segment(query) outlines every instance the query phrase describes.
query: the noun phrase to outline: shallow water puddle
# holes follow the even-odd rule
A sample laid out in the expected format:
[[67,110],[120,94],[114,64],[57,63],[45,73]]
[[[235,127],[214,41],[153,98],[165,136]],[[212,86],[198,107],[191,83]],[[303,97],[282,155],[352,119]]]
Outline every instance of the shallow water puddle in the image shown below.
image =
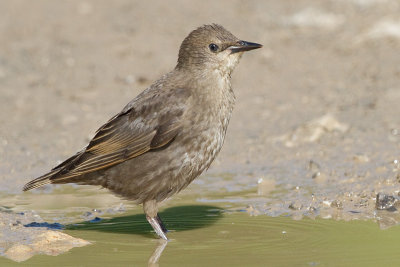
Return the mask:
[[[350,266],[362,266],[395,265],[400,264],[400,257],[398,257],[400,234],[400,227],[393,227],[387,230],[381,230],[376,223],[369,221],[352,221],[348,222],[319,219],[314,220],[308,219],[297,221],[287,217],[250,216],[244,212],[223,211],[224,203],[205,204],[192,201],[173,200],[163,207],[160,215],[172,231],[168,235],[171,240],[167,244],[156,239],[145,219],[140,207],[132,207],[126,212],[118,214],[100,216],[101,220],[90,222],[78,219],[73,223],[67,224],[64,233],[90,241],[92,244],[84,247],[76,248],[58,256],[36,255],[22,263],[31,266],[144,266],[148,264],[152,266],[210,266]],[[0,266],[21,265],[5,258],[0,258]],[[50,210],[43,217],[52,217]]]

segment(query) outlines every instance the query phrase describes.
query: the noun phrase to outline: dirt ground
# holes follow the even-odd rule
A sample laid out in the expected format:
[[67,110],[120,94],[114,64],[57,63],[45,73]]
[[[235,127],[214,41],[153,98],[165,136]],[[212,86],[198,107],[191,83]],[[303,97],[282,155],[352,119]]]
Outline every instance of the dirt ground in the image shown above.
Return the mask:
[[[0,2],[0,194],[21,194],[23,184],[47,171],[56,164],[81,149],[93,135],[97,128],[155,80],[175,66],[179,44],[190,31],[203,24],[219,23],[240,38],[263,44],[264,48],[245,54],[232,76],[237,102],[222,152],[202,180],[206,182],[208,191],[224,188],[232,191],[254,190],[255,194],[243,202],[250,214],[276,216],[289,213],[296,219],[304,216],[343,219],[375,219],[384,228],[397,224],[400,218],[397,210],[400,175],[400,86],[400,3],[395,0],[367,0],[313,1],[309,0],[261,1],[125,1],[24,1],[10,0]],[[230,173],[233,179],[221,181],[218,176]]]

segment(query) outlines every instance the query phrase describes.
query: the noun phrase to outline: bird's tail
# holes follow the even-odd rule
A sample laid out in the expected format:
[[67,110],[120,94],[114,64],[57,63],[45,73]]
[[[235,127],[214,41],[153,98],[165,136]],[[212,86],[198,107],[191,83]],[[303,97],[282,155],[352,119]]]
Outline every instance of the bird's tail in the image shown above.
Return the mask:
[[51,182],[50,178],[54,176],[58,171],[59,173],[59,169],[55,169],[57,170],[53,170],[50,172],[31,181],[24,185],[23,190],[24,191],[26,191],[43,186],[43,185],[50,184]]

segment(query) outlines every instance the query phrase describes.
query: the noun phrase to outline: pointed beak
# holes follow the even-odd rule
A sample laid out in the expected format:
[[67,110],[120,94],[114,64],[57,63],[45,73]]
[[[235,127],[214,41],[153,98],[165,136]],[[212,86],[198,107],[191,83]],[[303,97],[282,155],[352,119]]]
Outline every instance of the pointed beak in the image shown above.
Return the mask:
[[231,54],[239,52],[242,52],[251,50],[261,48],[262,46],[261,44],[244,41],[238,41],[236,44],[229,47],[227,48],[230,49],[232,51]]

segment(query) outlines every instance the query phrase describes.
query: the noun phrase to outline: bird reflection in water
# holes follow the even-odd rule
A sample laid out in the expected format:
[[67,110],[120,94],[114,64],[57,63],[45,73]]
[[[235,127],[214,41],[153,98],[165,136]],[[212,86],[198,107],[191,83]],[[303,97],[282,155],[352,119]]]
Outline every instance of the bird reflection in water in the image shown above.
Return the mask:
[[168,243],[169,242],[163,239],[159,239],[155,248],[152,255],[150,257],[148,261],[148,266],[151,267],[158,267],[159,265],[158,263],[161,256]]

